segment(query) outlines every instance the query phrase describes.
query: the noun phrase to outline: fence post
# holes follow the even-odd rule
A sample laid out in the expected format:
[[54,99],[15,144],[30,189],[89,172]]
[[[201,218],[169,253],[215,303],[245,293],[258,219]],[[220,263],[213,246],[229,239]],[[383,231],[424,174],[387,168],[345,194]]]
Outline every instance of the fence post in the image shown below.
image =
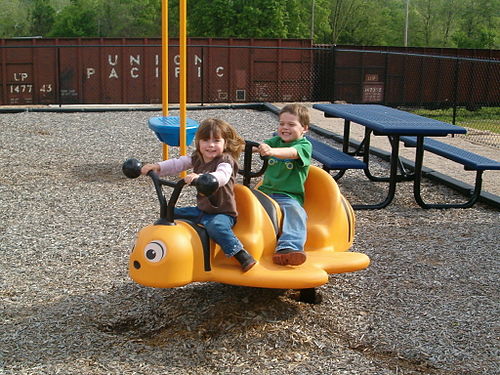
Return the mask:
[[55,76],[56,82],[56,88],[55,86],[57,104],[58,104],[60,108],[62,104],[61,101],[61,96],[60,92],[61,92],[60,84],[61,70],[60,72],[61,67],[60,58],[60,48],[58,45],[56,48],[56,78]]
[[452,124],[456,124],[457,101],[458,99],[458,78],[460,63],[460,59],[457,57],[455,61],[454,80],[453,104],[453,113]]
[[203,107],[204,103],[204,94],[205,90],[204,85],[204,62],[205,64],[204,51],[205,47],[203,45],[201,48],[201,71],[200,75],[201,83],[200,87],[201,91],[201,104]]
[[336,45],[333,45],[332,48],[332,57],[333,65],[332,70],[333,68],[333,75],[332,73],[333,78],[332,93],[330,102],[334,102],[335,101],[336,87],[336,56],[337,52],[336,49]]
[[387,98],[388,78],[388,63],[389,55],[386,50],[385,52],[384,67],[384,75],[383,102],[384,105],[387,105]]

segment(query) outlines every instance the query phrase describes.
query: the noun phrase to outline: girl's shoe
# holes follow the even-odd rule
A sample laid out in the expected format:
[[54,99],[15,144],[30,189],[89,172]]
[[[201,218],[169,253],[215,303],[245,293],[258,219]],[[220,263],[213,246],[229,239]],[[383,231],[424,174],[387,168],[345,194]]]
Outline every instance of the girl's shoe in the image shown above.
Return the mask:
[[245,272],[252,268],[256,263],[256,262],[252,255],[248,253],[244,248],[234,255],[236,259],[241,265],[243,272]]

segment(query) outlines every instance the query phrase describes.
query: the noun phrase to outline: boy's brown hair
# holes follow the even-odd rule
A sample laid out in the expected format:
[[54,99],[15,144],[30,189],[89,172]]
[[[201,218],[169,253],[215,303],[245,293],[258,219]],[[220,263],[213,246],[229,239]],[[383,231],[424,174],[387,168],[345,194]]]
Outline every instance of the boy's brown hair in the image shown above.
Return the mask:
[[199,140],[209,139],[211,136],[223,138],[225,141],[225,147],[224,152],[228,153],[237,161],[244,147],[245,143],[244,139],[237,133],[233,126],[223,120],[213,118],[209,118],[202,121],[196,133],[195,139],[196,151],[194,152],[198,152]]
[[279,113],[280,117],[282,113],[289,113],[296,116],[301,124],[306,130],[309,128],[310,122],[310,118],[308,108],[304,105],[296,103],[294,104],[289,104],[283,107]]

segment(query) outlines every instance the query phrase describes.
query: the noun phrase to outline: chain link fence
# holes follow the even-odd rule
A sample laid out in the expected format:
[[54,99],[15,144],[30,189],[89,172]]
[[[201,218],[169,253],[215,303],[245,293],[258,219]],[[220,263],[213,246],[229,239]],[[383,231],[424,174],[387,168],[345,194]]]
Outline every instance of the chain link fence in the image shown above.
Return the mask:
[[[466,127],[468,140],[500,148],[500,63],[498,51],[490,52],[494,56],[470,57],[457,55],[478,54],[477,50],[440,49],[437,56],[435,50],[425,51],[416,48],[414,52],[370,49],[352,49],[328,46],[317,46],[312,48],[260,47],[239,47],[234,47],[232,64],[243,66],[241,58],[248,62],[249,69],[233,78],[234,84],[241,87],[233,97],[224,90],[216,90],[213,78],[201,83],[199,87],[206,102],[237,101],[247,101],[288,102],[292,101],[364,103],[381,104],[406,110],[428,117]],[[214,55],[222,47],[205,46],[203,55]],[[246,79],[243,85],[240,79],[244,73]],[[213,70],[213,67],[206,67],[202,70]]]
[[[500,50],[474,50],[379,47],[359,47],[351,48],[327,45],[311,45],[311,40],[287,39],[266,40],[204,39],[191,41],[188,47],[187,66],[187,103],[312,102],[376,103],[399,108],[469,128],[466,137],[473,141],[500,147]],[[144,41],[129,39],[118,40],[72,39],[62,41],[49,39],[33,41],[2,40],[0,44],[0,105],[95,104],[160,104],[162,96],[161,46],[156,39]],[[169,103],[178,103],[179,66],[178,45],[169,45],[168,94]]]
[[[314,100],[337,101],[351,103],[376,103],[396,107],[422,115],[468,128],[467,138],[471,141],[489,145],[500,148],[500,60],[493,58],[477,58],[379,50],[365,50],[338,48],[324,48],[315,50]],[[458,50],[444,50],[448,53]],[[472,51],[464,50],[464,54]]]

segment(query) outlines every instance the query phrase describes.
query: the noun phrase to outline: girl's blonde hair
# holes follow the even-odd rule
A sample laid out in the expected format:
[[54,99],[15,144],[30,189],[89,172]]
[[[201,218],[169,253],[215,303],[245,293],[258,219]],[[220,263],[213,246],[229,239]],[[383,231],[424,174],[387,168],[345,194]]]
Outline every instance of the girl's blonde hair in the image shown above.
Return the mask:
[[222,120],[213,118],[209,118],[202,121],[196,133],[195,139],[196,151],[194,152],[198,152],[199,142],[201,140],[209,139],[211,136],[223,138],[225,141],[225,147],[224,152],[228,153],[237,161],[244,147],[245,143],[244,139],[242,138],[230,124]]

